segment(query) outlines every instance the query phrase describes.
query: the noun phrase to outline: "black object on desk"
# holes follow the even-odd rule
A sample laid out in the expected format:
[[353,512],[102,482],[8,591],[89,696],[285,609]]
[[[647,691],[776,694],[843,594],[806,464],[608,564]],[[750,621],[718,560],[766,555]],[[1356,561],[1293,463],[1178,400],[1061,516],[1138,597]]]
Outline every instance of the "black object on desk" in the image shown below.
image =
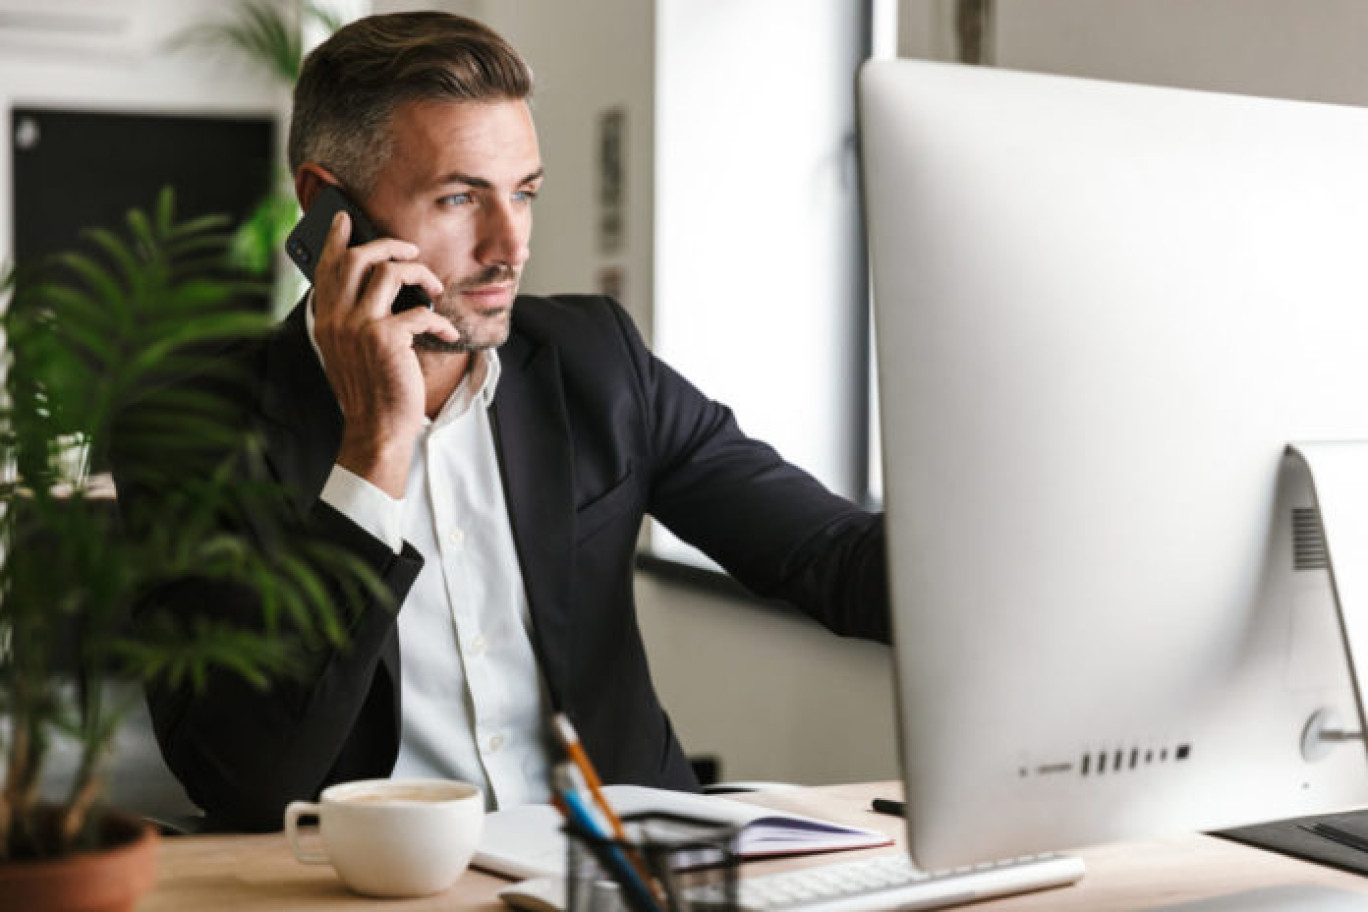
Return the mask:
[[1368,874],[1368,810],[1354,811],[1285,820],[1219,831],[1211,834],[1249,845],[1359,874]]
[[905,816],[905,803],[902,801],[887,799],[875,798],[872,803],[872,810],[876,812],[899,817]]

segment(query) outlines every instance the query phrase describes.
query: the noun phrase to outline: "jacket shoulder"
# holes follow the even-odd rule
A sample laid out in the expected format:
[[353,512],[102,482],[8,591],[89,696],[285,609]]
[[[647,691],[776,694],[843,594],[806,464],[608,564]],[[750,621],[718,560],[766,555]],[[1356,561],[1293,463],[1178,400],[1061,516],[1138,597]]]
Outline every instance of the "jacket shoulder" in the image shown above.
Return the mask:
[[624,331],[636,332],[631,319],[621,306],[608,297],[589,294],[562,294],[550,296],[523,295],[518,297],[513,312],[513,330],[536,342],[563,345],[579,337],[592,337],[607,333],[620,336]]
[[529,354],[545,347],[556,350],[563,367],[573,373],[584,371],[594,375],[615,373],[614,365],[626,368],[639,375],[648,371],[649,351],[626,310],[607,296],[583,294],[545,296],[520,296],[515,304],[512,329],[507,355],[517,358],[520,353]]

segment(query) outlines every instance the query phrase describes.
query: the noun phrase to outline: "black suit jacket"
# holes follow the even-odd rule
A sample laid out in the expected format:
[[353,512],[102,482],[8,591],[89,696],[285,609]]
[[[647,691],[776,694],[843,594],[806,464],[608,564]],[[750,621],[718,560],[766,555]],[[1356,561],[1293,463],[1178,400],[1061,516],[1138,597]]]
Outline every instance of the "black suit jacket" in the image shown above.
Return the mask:
[[[491,409],[497,453],[532,618],[533,643],[554,707],[569,714],[604,780],[693,790],[697,784],[651,684],[633,599],[634,550],[643,515],[648,511],[758,594],[786,599],[839,633],[888,639],[882,518],[859,510],[739,431],[728,409],[708,399],[646,349],[624,311],[603,297],[522,298],[516,302],[511,336],[500,352],[502,374]],[[303,674],[261,692],[228,675],[215,676],[204,694],[152,687],[148,702],[167,763],[216,826],[238,829],[279,829],[284,805],[340,780],[388,776],[398,753],[401,665],[394,614],[368,603],[352,625],[350,648],[315,652]],[[318,499],[340,445],[343,419],[310,344],[301,304],[270,338],[235,355],[261,383],[242,406],[265,436],[269,472],[297,493],[300,521],[307,532],[347,548],[371,565],[400,605],[424,560],[410,545],[398,555]],[[186,611],[238,613],[251,604],[252,593],[187,581],[162,596]]]

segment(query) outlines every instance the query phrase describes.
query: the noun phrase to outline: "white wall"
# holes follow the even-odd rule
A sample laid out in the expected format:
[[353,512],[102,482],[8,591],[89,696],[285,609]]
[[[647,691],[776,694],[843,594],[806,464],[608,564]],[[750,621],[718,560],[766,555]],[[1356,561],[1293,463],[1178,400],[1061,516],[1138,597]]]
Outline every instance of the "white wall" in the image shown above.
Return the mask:
[[[1350,104],[1368,104],[1368,4],[1357,0],[1078,0],[996,0],[996,65],[1010,68],[1199,89]],[[903,55],[951,59],[951,0],[902,0],[901,42]]]
[[[858,498],[857,448],[851,443],[864,417],[851,408],[864,384],[854,354],[863,328],[863,268],[859,246],[857,170],[854,141],[854,73],[864,54],[863,15],[849,0],[657,0],[654,340],[656,352],[708,395],[728,404],[744,431],[764,440],[838,493]],[[658,526],[652,528],[651,548],[656,554],[691,563],[703,558]]]
[[820,626],[782,610],[721,598],[640,575],[636,589],[654,677],[685,747],[691,755],[715,755],[723,760],[723,776],[730,780],[774,780],[809,785],[897,778],[891,662],[887,646],[837,638]]
[[859,316],[863,286],[858,237],[858,179],[854,143],[854,77],[865,43],[859,6],[846,0],[658,0],[657,66],[656,295],[656,351],[706,392],[726,401],[745,430],[765,440],[834,489],[854,497],[851,437],[857,425],[849,405],[860,378],[847,367],[863,324]]
[[1148,83],[1289,98],[1360,104],[1368,100],[1368,5],[1359,0],[1117,0],[1101,3],[1082,0],[1012,0],[998,3],[998,63],[1002,66]]
[[[100,110],[166,113],[212,112],[254,114],[283,113],[287,97],[260,74],[200,51],[172,53],[165,49],[167,39],[194,22],[222,14],[223,5],[213,0],[109,0],[76,5],[115,13],[127,11],[129,28],[125,38],[95,40],[46,36],[41,33],[0,30],[0,106],[3,110],[5,136],[9,135],[9,112],[16,104]],[[11,140],[0,147],[0,262],[12,260],[13,242],[11,172]],[[34,0],[2,0],[36,10],[42,7]],[[57,3],[53,10],[74,5]]]
[[[854,76],[865,41],[860,5],[837,0],[657,0],[657,126],[655,350],[709,394],[728,403],[742,426],[843,494],[853,495],[856,420],[850,405],[864,378],[848,368],[863,325],[859,315],[862,269],[858,255],[858,186],[853,143]],[[803,618],[643,578],[637,588],[659,688],[690,751],[721,756],[724,777],[813,783],[889,777],[896,770],[889,656],[884,646],[839,640]],[[671,556],[679,553],[657,531],[652,548]]]

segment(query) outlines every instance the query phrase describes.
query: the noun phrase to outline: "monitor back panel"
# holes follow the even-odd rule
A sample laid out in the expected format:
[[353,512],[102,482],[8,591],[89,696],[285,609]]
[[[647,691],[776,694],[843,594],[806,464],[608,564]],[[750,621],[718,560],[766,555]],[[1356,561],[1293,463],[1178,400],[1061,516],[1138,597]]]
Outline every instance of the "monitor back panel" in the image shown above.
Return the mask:
[[1368,801],[1368,767],[1361,744],[1340,745],[1315,763],[1302,758],[1301,731],[1317,709],[1332,708],[1350,729],[1359,726],[1324,563],[1297,559],[1316,549],[1314,504],[1303,476],[1283,459],[1288,441],[1368,438],[1368,111],[908,61],[868,64],[861,76],[861,124],[873,274],[900,710],[912,853],[927,867],[1308,813]]

